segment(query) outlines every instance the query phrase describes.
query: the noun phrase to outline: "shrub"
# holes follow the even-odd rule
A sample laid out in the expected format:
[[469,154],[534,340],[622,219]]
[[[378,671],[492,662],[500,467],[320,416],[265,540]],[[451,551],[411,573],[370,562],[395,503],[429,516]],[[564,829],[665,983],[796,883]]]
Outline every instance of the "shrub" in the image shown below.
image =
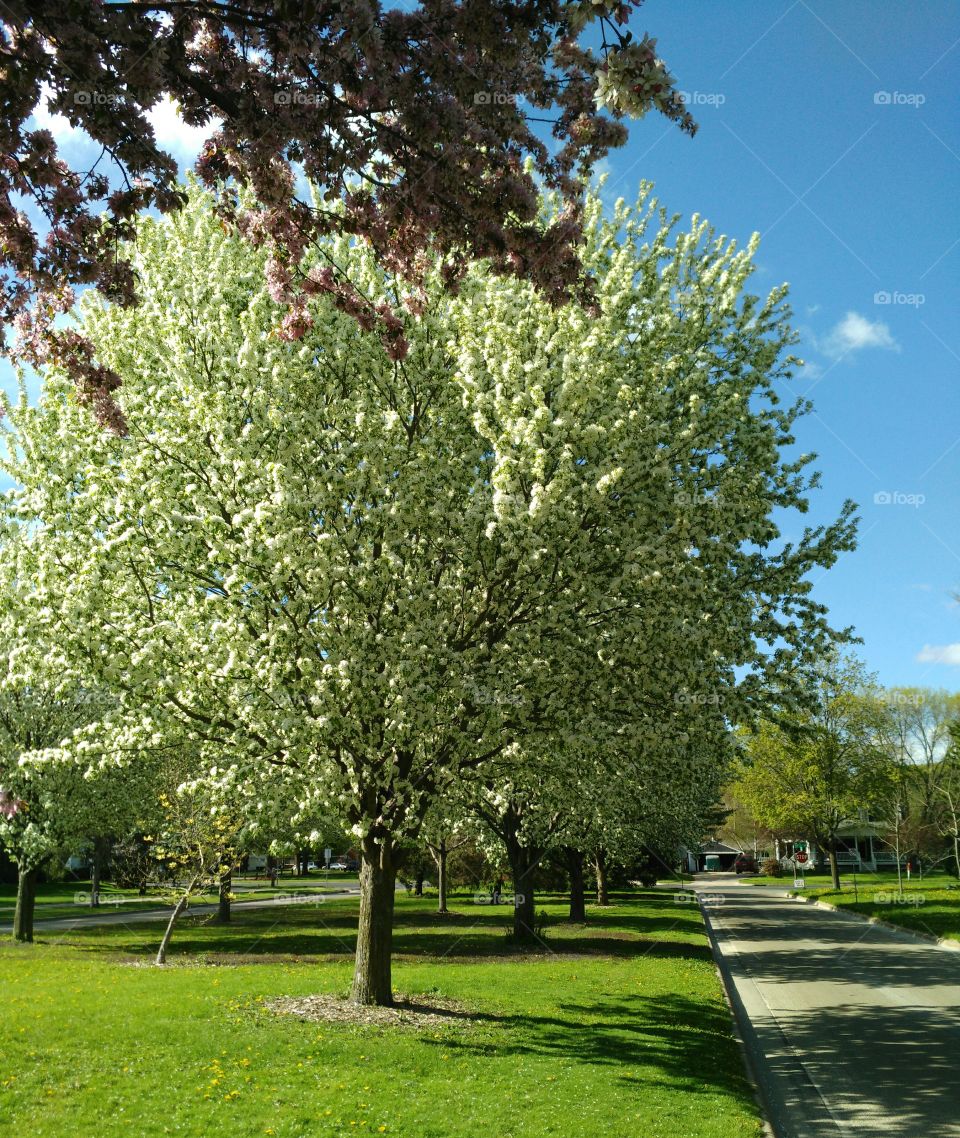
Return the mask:
[[782,876],[783,870],[779,860],[773,856],[764,860],[761,866],[760,871],[762,875],[776,877]]

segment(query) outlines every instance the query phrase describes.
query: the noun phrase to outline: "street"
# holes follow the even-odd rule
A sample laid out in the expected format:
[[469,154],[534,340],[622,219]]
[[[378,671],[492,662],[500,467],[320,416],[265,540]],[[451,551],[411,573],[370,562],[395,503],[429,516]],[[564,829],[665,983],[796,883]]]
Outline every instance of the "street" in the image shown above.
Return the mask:
[[787,898],[783,893],[742,883],[723,874],[699,874],[695,884],[731,995],[752,1067],[778,1138],[875,1138],[960,1138],[960,954],[858,919]]

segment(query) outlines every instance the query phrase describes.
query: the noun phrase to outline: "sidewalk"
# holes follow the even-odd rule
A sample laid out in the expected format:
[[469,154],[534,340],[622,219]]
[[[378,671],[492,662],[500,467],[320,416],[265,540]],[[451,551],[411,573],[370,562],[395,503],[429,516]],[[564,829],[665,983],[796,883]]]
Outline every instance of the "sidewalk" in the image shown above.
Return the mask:
[[725,879],[705,875],[696,881],[719,965],[731,996],[754,1073],[777,1138],[960,1138],[960,955],[895,931]]
[[[62,931],[100,925],[140,923],[169,920],[173,906],[127,911],[109,904],[105,904],[97,909],[92,909],[89,915],[45,919],[37,917],[34,922],[34,934],[41,934],[45,931]],[[358,887],[291,894],[253,901],[233,901],[232,911],[240,911],[292,904],[317,903],[328,897],[341,898],[360,894]],[[218,911],[218,902],[207,903],[190,904],[185,915],[204,915]],[[12,923],[0,925],[0,936],[12,933]]]

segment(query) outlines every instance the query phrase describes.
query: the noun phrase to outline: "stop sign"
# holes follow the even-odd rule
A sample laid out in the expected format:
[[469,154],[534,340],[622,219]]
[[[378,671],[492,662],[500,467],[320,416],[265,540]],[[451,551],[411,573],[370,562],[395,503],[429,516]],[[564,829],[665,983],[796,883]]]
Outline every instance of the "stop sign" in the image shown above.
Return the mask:
[[795,855],[795,859],[798,863],[802,863],[806,862],[808,857],[807,853],[802,851],[798,851]]

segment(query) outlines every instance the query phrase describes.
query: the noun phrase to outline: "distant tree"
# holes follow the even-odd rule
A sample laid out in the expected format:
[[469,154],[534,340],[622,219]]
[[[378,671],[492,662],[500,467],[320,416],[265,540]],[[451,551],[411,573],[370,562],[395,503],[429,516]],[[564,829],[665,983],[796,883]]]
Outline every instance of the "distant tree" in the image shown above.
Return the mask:
[[892,687],[879,693],[889,709],[889,745],[891,753],[901,770],[901,808],[898,813],[899,838],[912,850],[934,861],[942,855],[944,811],[949,810],[948,801],[953,769],[951,763],[945,761],[951,741],[951,731],[960,721],[960,694],[919,687]]
[[244,819],[235,807],[225,804],[202,783],[177,780],[177,765],[172,765],[165,772],[165,784],[158,794],[158,830],[151,838],[151,856],[162,865],[177,891],[177,898],[157,952],[156,965],[164,965],[175,927],[194,894],[206,885],[218,889],[218,919],[229,920],[230,876],[244,845]]
[[128,771],[115,768],[97,774],[74,762],[58,761],[57,748],[79,728],[103,715],[103,701],[87,688],[51,683],[12,684],[7,673],[7,686],[0,689],[0,842],[18,865],[18,883],[13,938],[22,941],[32,941],[37,879],[42,868],[56,856],[66,857],[81,850],[91,837],[121,831],[135,805],[136,785],[147,773],[144,767]]
[[938,775],[936,791],[940,804],[940,809],[937,816],[938,832],[949,840],[956,874],[960,879],[960,723],[954,721],[950,728],[951,742],[942,762]]
[[885,745],[888,723],[886,706],[877,699],[871,677],[857,660],[834,654],[824,659],[809,695],[809,710],[780,716],[777,722],[765,721],[744,739],[744,758],[731,790],[762,826],[810,839],[827,852],[834,889],[841,888],[837,855],[842,827],[875,811],[884,819],[888,817],[895,788],[895,766]]

